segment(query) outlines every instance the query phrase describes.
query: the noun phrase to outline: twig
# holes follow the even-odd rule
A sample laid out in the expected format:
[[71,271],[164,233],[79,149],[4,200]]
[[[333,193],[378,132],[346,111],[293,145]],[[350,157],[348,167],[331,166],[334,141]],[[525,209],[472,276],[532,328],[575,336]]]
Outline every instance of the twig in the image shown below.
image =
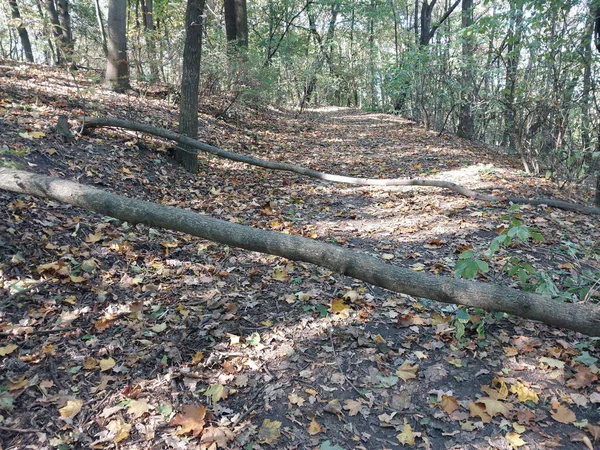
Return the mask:
[[[355,386],[346,374],[342,368],[340,363],[337,357],[333,340],[331,329],[329,331],[329,336],[333,353],[334,359],[340,371],[350,386],[358,393],[360,397],[370,402],[371,400]],[[380,405],[383,406],[385,405]]]
[[47,279],[40,282],[34,284],[22,290],[18,291],[2,300],[2,303],[7,303],[9,302],[20,295],[21,295],[28,292],[36,287],[40,287],[40,286],[44,285],[53,280],[54,279]]
[[14,428],[10,427],[0,426],[0,430],[5,431],[19,433],[41,433],[42,431],[37,429],[23,428]]
[[75,331],[80,329],[76,327],[66,327],[64,328],[59,328],[44,330],[32,330],[32,332],[15,334],[10,332],[0,332],[0,337],[22,336],[25,335],[45,335],[64,332]]

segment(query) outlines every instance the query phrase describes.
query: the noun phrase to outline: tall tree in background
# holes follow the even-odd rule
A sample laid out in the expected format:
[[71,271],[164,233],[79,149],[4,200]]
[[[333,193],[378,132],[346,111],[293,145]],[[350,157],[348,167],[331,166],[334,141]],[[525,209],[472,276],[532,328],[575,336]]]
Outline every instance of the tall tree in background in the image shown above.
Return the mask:
[[[457,0],[447,8],[439,21],[434,25],[432,25],[432,16],[437,0],[431,0],[431,2],[424,0],[421,8],[420,25],[421,23],[419,44],[422,46],[427,46],[433,38],[438,28],[442,25],[461,2],[461,0]],[[415,0],[415,8],[418,8],[418,1]]]
[[469,139],[472,139],[474,135],[474,122],[472,114],[472,104],[474,100],[475,76],[475,69],[474,54],[475,46],[473,32],[470,28],[473,24],[473,0],[462,0],[462,26],[463,30],[462,41],[462,65],[461,72],[462,83],[461,102],[459,116],[459,122],[457,130],[458,136]]
[[33,54],[31,44],[29,38],[28,32],[26,28],[23,24],[17,2],[16,0],[8,0],[11,12],[11,16],[16,26],[20,39],[23,50],[26,60],[30,62],[34,62]]
[[108,56],[107,40],[103,17],[102,18],[102,13],[100,5],[99,0],[95,0],[95,7],[96,17],[100,34],[102,44],[102,48],[105,56]]
[[[181,86],[181,97],[179,113],[179,133],[194,139],[198,137],[198,101],[202,47],[203,15],[206,0],[188,0],[186,9],[185,24],[186,35],[184,47]],[[180,146],[177,147],[175,157],[188,172],[198,173],[198,157],[195,149]]]
[[226,32],[229,50],[235,53],[240,49],[247,49],[248,45],[248,33],[247,10],[246,0],[224,0],[224,9]]
[[64,57],[67,63],[72,63],[74,46],[68,0],[57,0],[57,6],[58,18],[61,30],[61,35],[60,46]]
[[158,81],[160,77],[159,66],[157,60],[154,14],[153,0],[141,0],[141,3],[143,15],[143,21],[145,36],[144,34],[149,59],[150,71],[153,80]]
[[62,51],[60,42],[62,41],[63,37],[62,27],[61,27],[58,14],[54,0],[45,0],[45,5],[50,21],[52,29],[56,51],[55,57],[57,65],[64,65],[64,54]]
[[127,0],[109,0],[108,9],[107,32],[107,65],[105,75],[105,82],[109,85],[117,92],[123,92],[129,88],[129,63],[127,53]]

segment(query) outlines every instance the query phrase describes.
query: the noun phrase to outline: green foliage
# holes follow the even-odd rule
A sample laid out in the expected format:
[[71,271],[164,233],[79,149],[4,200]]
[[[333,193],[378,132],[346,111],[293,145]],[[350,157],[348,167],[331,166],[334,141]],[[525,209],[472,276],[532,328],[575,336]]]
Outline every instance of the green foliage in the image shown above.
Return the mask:
[[459,257],[459,260],[455,267],[455,276],[467,279],[474,279],[479,273],[487,273],[489,270],[489,265],[483,260],[476,258],[475,251],[471,249],[462,252]]

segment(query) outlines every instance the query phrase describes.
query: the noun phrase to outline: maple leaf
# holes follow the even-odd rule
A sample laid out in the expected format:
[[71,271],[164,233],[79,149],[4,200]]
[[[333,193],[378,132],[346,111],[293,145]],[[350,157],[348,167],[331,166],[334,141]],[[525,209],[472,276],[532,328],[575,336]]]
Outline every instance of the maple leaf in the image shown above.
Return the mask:
[[145,401],[141,400],[131,400],[127,407],[128,411],[126,411],[134,417],[132,418],[138,418],[154,408]]
[[510,408],[513,406],[509,403],[507,403],[488,397],[483,397],[478,399],[477,403],[482,403],[485,405],[486,411],[491,417],[501,414],[507,418],[510,416]]
[[362,407],[362,402],[351,399],[347,399],[344,403],[344,409],[349,411],[349,416],[353,416],[357,415],[360,411]]
[[416,373],[419,368],[419,364],[412,364],[409,360],[405,360],[401,366],[396,370],[396,375],[404,381],[411,379],[417,379]]
[[334,414],[341,420],[343,417],[342,405],[339,399],[334,399],[330,401],[329,401],[325,407],[324,406],[324,411],[327,412]]
[[206,414],[206,408],[202,405],[195,406],[191,405],[183,405],[183,412],[176,415],[169,421],[169,426],[180,426],[176,432],[177,435],[187,434],[191,432],[193,436],[198,436],[203,431],[205,423],[204,418]]
[[258,431],[258,438],[260,443],[274,444],[279,437],[281,433],[280,429],[281,425],[281,421],[272,421],[266,417]]
[[289,400],[291,404],[295,404],[296,405],[301,406],[305,403],[305,399],[297,395],[297,394],[293,392],[288,395],[288,400]]
[[117,443],[128,438],[132,427],[131,424],[126,423],[123,418],[119,416],[107,424],[106,427],[110,432],[114,443]]
[[486,405],[482,403],[469,402],[468,405],[470,412],[470,417],[479,417],[483,423],[491,423],[491,417],[486,411]]
[[234,439],[235,439],[234,433],[225,427],[216,427],[210,426],[205,429],[200,440],[201,443],[206,445],[202,448],[214,448],[210,445],[214,443],[220,448],[228,448],[228,443]]
[[510,432],[506,434],[506,438],[507,442],[511,445],[512,448],[517,448],[522,446],[526,444],[526,442],[521,439],[521,437],[518,433],[512,432]]
[[460,408],[460,406],[457,401],[455,396],[443,395],[440,404],[441,408],[450,415],[455,411]]
[[598,376],[593,373],[588,369],[584,367],[579,367],[576,372],[574,376],[567,381],[567,386],[573,389],[580,389],[589,386],[598,380]]
[[396,436],[396,437],[401,444],[404,445],[414,446],[415,442],[415,438],[414,434],[410,425],[407,421],[408,420],[404,419],[404,427],[402,432]]

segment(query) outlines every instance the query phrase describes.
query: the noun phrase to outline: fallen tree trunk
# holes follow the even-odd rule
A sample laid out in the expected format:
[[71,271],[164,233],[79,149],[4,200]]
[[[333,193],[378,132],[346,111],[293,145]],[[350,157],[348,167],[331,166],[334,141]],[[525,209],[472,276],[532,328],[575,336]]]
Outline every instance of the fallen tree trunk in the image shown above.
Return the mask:
[[0,168],[0,188],[14,192],[50,198],[134,224],[139,223],[149,226],[179,231],[231,246],[315,264],[345,275],[397,292],[447,303],[482,308],[489,311],[500,311],[543,322],[558,327],[571,329],[592,336],[600,336],[600,305],[560,303],[545,297],[493,284],[488,284],[432,275],[394,266],[368,255],[306,238],[258,229],[213,218],[182,209],[129,198],[73,182],[14,169]]
[[227,159],[273,170],[287,171],[325,181],[366,186],[414,186],[435,187],[448,189],[475,200],[494,202],[510,202],[518,204],[539,205],[546,205],[555,208],[589,214],[600,215],[600,208],[591,207],[584,205],[546,198],[538,199],[532,199],[520,197],[507,197],[482,194],[451,182],[439,180],[419,179],[381,179],[350,177],[325,173],[293,164],[271,161],[227,151],[162,128],[158,128],[148,125],[126,120],[109,118],[84,118],[83,128],[106,127],[117,127],[145,133],[175,141],[189,148],[191,147]]

